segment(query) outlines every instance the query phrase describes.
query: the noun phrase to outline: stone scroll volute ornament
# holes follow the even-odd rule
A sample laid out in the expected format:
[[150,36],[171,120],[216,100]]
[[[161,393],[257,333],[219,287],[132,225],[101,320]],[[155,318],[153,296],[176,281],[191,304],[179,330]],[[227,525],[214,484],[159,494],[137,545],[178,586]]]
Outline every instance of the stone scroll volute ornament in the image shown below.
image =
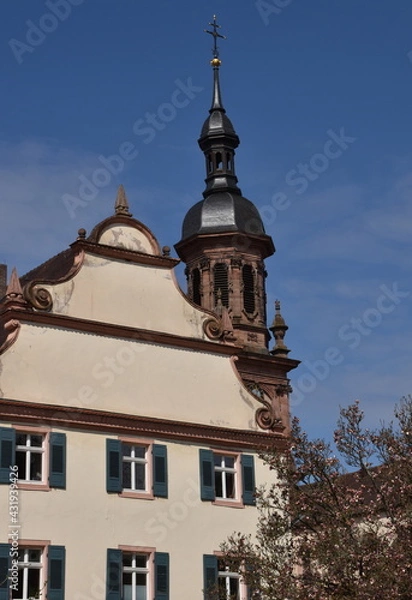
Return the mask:
[[[259,401],[263,406],[257,409],[255,416],[256,422],[259,427],[264,430],[272,430],[283,428],[282,420],[276,407],[276,398],[271,398],[273,395],[273,391],[272,386],[259,385],[255,383],[253,383],[248,386],[249,390]],[[288,386],[284,385],[282,387],[282,392],[286,392]],[[276,395],[279,396],[278,389],[282,386],[276,386]]]

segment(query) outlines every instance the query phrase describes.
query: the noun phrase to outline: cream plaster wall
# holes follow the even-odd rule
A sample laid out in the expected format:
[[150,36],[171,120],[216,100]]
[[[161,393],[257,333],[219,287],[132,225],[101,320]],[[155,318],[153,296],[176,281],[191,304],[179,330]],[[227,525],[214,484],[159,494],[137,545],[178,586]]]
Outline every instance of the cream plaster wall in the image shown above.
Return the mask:
[[51,404],[79,407],[197,423],[217,425],[233,428],[256,429],[254,413],[260,405],[254,396],[248,392],[237,375],[230,357],[130,340],[111,338],[42,326],[23,324],[17,340],[6,353],[0,356],[0,396],[12,399]]
[[[257,512],[255,507],[235,508],[218,506],[200,500],[199,467],[198,446],[158,440],[168,446],[168,470],[169,498],[149,500],[122,498],[115,494],[106,494],[105,439],[110,436],[67,431],[67,489],[46,492],[20,490],[19,507],[20,538],[28,539],[50,540],[52,544],[64,545],[66,549],[66,599],[71,600],[105,600],[104,587],[106,575],[106,549],[126,545],[155,547],[157,551],[170,553],[171,600],[202,600],[203,574],[202,554],[210,554],[219,549],[221,542],[234,531],[254,532]],[[255,457],[256,479],[258,485],[273,479],[274,474]],[[6,508],[8,489],[4,484],[0,489],[0,505]],[[3,524],[0,541],[5,542],[7,537],[7,519],[2,519]]]
[[208,339],[203,332],[202,324],[209,315],[191,305],[177,287],[170,269],[124,262],[86,254],[83,266],[74,278],[61,284],[40,286],[49,290],[53,298],[53,307],[52,312],[85,319],[146,329],[200,339]]

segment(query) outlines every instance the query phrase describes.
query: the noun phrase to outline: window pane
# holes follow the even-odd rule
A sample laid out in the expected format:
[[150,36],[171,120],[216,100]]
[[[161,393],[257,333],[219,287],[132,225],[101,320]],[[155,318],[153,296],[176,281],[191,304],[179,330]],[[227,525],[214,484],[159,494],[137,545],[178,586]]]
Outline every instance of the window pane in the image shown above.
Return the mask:
[[28,555],[29,557],[29,561],[31,562],[35,562],[40,563],[41,557],[41,550],[39,549],[29,549]]
[[225,561],[222,559],[218,559],[218,571],[221,572],[226,570],[226,568]]
[[132,562],[133,554],[129,553],[123,552],[122,556],[123,558],[123,566],[131,566],[132,564]]
[[130,584],[124,584],[123,589],[123,597],[122,595],[123,600],[133,600],[132,591],[132,585]]
[[131,454],[132,446],[131,446],[127,444],[122,443],[122,455],[125,456],[131,456]]
[[226,582],[226,578],[222,578],[220,576],[218,580],[219,596],[219,600],[226,600],[227,598]]
[[134,446],[134,456],[137,458],[145,458],[146,450],[147,449],[143,446]]
[[25,434],[17,433],[16,436],[16,444],[19,445],[26,445],[27,437],[27,435]]
[[143,464],[135,464],[136,488],[138,490],[145,490],[146,487],[145,482],[145,465]]
[[123,462],[123,488],[131,489],[131,471],[132,463],[128,462]]
[[26,452],[17,451],[16,454],[16,462],[18,469],[18,479],[22,480],[26,479],[26,465],[25,461],[26,457]]
[[[130,572],[124,572],[123,575],[123,584],[126,585],[131,585],[132,583],[132,573]],[[125,565],[125,561],[123,561],[124,563]]]
[[224,457],[225,463],[225,467],[230,468],[234,468],[235,462],[235,461],[234,457],[230,456],[231,457],[226,456]]
[[138,586],[140,585],[136,586],[136,600],[147,600],[147,590],[146,585],[142,586]]
[[222,466],[221,465],[222,460],[222,456],[220,455],[214,454],[214,465],[218,467]]
[[237,578],[231,577],[230,580],[230,598],[233,599],[238,599],[239,595],[239,581]]
[[42,447],[43,440],[43,436],[41,435],[30,435],[30,445],[36,447]]
[[35,481],[41,481],[42,477],[42,454],[36,453],[30,453],[30,480]]
[[28,569],[28,596],[30,600],[39,597],[40,587],[40,570]]
[[215,493],[216,497],[223,497],[222,477],[222,473],[220,472],[216,472],[215,475]]
[[12,598],[15,599],[21,598],[23,593],[23,570],[19,568],[18,575],[18,579],[17,590],[12,589]]
[[234,473],[227,473],[226,471],[226,497],[229,498],[235,498],[235,478]]
[[147,557],[144,555],[136,555],[136,567],[141,568],[146,568],[147,564]]

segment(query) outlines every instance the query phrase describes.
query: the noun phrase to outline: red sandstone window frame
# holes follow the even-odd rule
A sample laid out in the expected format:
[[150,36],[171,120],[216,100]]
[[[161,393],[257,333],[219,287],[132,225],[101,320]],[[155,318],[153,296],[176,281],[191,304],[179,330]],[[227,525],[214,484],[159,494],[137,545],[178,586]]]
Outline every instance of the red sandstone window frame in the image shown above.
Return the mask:
[[[41,598],[47,588],[48,574],[48,549],[51,543],[51,540],[36,540],[18,539],[18,552],[33,549],[38,549],[41,551],[40,562],[40,575],[39,588],[38,593]],[[18,594],[13,596],[13,591],[11,588],[10,593],[10,598],[24,598],[28,599],[32,597],[31,595],[23,596],[23,591],[19,589]],[[26,563],[24,570],[30,571],[30,563]],[[18,564],[21,564],[20,559]],[[12,552],[14,549],[12,545]]]
[[31,480],[18,478],[17,483],[20,490],[50,491],[49,478],[50,448],[50,428],[16,425],[12,425],[16,432],[16,458],[19,451],[17,443],[17,438],[18,434],[36,435],[42,436],[42,476],[41,480]]
[[[218,560],[218,573],[217,571],[218,579],[218,585],[219,583],[219,578],[236,578],[239,583],[239,600],[248,600],[248,588],[243,578],[240,574],[225,569],[224,571],[219,569],[219,561],[222,561],[224,558],[224,554],[220,551],[216,551],[212,553],[214,554]],[[225,600],[233,600],[231,596],[227,595]]]
[[[123,545],[119,545],[118,548],[122,553],[122,567],[121,572],[122,582],[121,586],[123,598],[123,577],[125,570],[124,561],[123,559],[125,554],[139,555],[147,557],[146,558],[147,581],[146,598],[149,599],[154,597],[155,583],[155,562],[154,560],[156,549],[152,547]],[[132,572],[133,567],[132,566],[128,572]],[[138,567],[134,572],[138,573]]]
[[[217,456],[226,457],[234,457],[234,466],[233,470],[234,476],[235,496],[234,498],[220,497],[216,495],[216,483],[214,483],[215,486],[215,500],[211,503],[218,506],[225,506],[233,508],[244,508],[244,504],[242,498],[242,488],[243,490],[241,474],[241,453],[230,451],[213,449],[213,457]],[[224,477],[223,473],[233,472],[231,468],[225,468],[225,470],[220,470],[223,467],[220,467],[218,472],[222,473],[222,481]],[[214,482],[216,481],[216,466],[213,465]]]
[[[141,438],[120,436],[118,439],[123,444],[133,446],[144,447],[146,455],[145,460],[145,491],[141,490],[135,490],[123,487],[123,476],[122,479],[122,490],[119,494],[120,497],[140,499],[154,500],[155,498],[153,491],[153,441]],[[123,455],[122,457],[122,469],[123,467]]]

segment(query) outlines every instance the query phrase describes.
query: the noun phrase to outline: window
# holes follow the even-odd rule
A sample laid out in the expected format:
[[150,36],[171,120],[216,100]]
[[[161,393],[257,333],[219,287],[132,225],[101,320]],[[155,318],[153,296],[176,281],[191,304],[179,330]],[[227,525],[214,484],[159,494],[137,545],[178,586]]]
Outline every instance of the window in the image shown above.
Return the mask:
[[219,304],[218,303],[218,299],[220,298],[223,306],[229,308],[229,295],[228,278],[228,274],[227,265],[223,263],[216,263],[213,270],[214,276],[214,295],[215,305]]
[[157,552],[152,548],[141,548],[121,547],[117,549],[108,549],[107,558],[106,600],[148,600],[154,597],[155,600],[169,600],[169,554]]
[[222,559],[218,559],[218,580],[219,600],[240,600],[240,578],[239,574],[230,571]]
[[255,313],[255,292],[254,275],[252,267],[249,265],[244,265],[242,269],[243,289],[243,300],[244,310],[249,313]]
[[192,280],[193,302],[198,305],[201,305],[201,298],[200,287],[201,283],[200,270],[197,268],[195,268],[192,273]]
[[248,589],[239,574],[230,570],[223,559],[216,554],[203,556],[204,578],[204,596],[205,600],[247,600],[248,596]]
[[237,461],[238,457],[233,455],[229,456],[218,454],[214,454],[214,470],[215,492],[216,498],[227,499],[233,499],[237,498]]
[[107,464],[106,483],[107,493],[119,493],[123,495],[150,499],[155,496],[166,498],[168,494],[167,475],[167,446],[142,441],[125,439],[121,440],[106,439],[106,460]]
[[148,600],[149,594],[149,574],[148,555],[135,553],[123,552],[122,557],[122,583],[124,600]]
[[16,464],[18,468],[18,479],[21,481],[42,481],[45,473],[45,454],[46,436],[42,434],[24,433],[16,432]]
[[32,598],[38,597],[43,589],[44,585],[44,571],[42,563],[43,548],[19,548],[18,553],[18,581],[17,586],[12,586],[12,599],[25,600]]
[[148,450],[147,446],[136,445],[132,444],[122,443],[122,482],[124,490],[146,492],[148,487],[147,482],[147,470],[148,458],[147,456]]
[[66,488],[66,438],[65,434],[53,432],[39,428],[19,428],[0,428],[0,484],[9,484],[10,466],[18,466],[17,475],[20,489],[49,489],[49,487]]
[[255,504],[254,492],[255,490],[255,481],[254,458],[252,455],[239,454],[227,452],[223,452],[201,449],[199,453],[200,465],[201,495],[201,499],[205,501],[214,501],[218,504],[225,504],[229,506],[236,506],[251,505]]
[[0,600],[30,600],[34,598],[42,598],[46,596],[55,600],[64,600],[65,547],[59,546],[52,546],[45,542],[19,540],[19,547],[8,544],[0,544]]

